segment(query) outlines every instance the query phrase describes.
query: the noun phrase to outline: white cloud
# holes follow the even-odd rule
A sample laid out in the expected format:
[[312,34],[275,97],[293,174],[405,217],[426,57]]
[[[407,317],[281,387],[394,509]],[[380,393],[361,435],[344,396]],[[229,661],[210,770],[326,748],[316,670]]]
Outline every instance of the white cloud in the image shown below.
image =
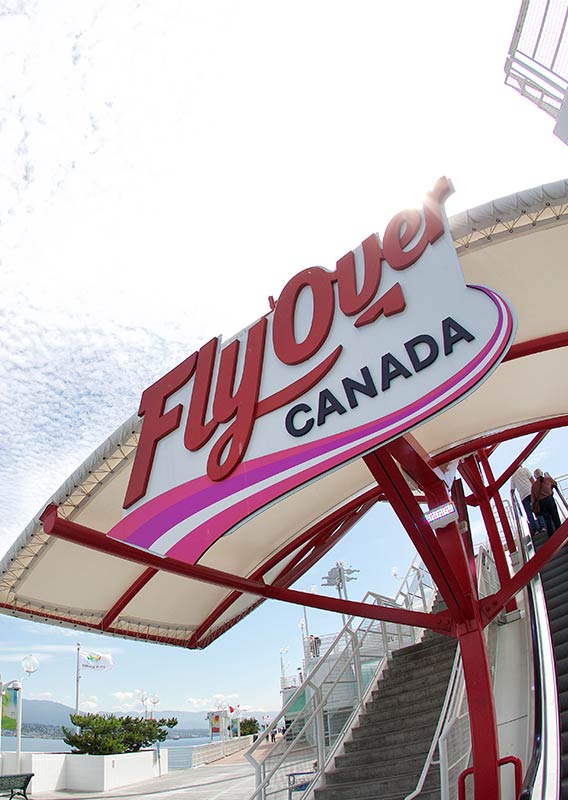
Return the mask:
[[135,711],[140,712],[144,710],[144,707],[140,700],[140,689],[135,689],[131,690],[113,692],[111,696],[113,699],[112,710],[115,710],[127,712]]
[[92,695],[86,698],[80,700],[80,710],[91,712],[98,709],[98,700],[97,696]]
[[26,691],[26,698],[36,700],[41,700],[54,701],[54,694],[48,691],[40,692],[32,692]]
[[209,710],[213,710],[228,704],[235,705],[239,698],[239,694],[223,694],[219,693],[204,697],[199,698],[191,697],[187,699],[187,702],[190,710],[194,711]]

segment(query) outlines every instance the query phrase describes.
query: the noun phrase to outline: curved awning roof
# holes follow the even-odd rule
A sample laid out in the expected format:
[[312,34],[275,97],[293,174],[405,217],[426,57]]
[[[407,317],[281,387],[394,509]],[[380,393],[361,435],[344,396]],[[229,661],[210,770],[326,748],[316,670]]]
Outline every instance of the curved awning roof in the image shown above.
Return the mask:
[[[568,293],[568,272],[563,265],[568,244],[568,181],[561,181],[488,203],[450,219],[452,234],[467,284],[491,286],[509,300],[517,314],[518,326],[515,341],[505,360],[473,394],[412,431],[419,443],[440,465],[474,450],[495,435],[513,436],[567,423],[568,371],[565,367],[568,343],[565,304]],[[246,581],[237,589],[161,570],[158,558],[147,562],[124,560],[118,550],[101,552],[47,535],[38,517],[30,523],[0,563],[0,609],[5,613],[117,635],[189,647],[204,647],[263,601],[257,594],[246,592]],[[380,497],[380,491],[362,459],[358,459],[285,497],[210,546],[198,563],[211,571],[220,570],[273,587],[287,588],[323,556]],[[107,439],[49,500],[58,506],[60,517],[104,534],[118,522],[139,436],[140,418],[135,414]],[[531,391],[536,375],[541,391]],[[86,575],[105,576],[99,580],[85,580]]]

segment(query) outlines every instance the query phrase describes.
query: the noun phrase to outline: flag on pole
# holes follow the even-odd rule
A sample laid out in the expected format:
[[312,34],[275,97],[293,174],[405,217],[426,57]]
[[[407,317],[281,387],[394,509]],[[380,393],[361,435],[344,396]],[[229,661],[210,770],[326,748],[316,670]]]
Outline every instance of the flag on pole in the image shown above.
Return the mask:
[[81,649],[79,651],[79,667],[101,671],[105,671],[111,669],[113,666],[113,661],[111,656],[107,654],[102,654],[87,650]]

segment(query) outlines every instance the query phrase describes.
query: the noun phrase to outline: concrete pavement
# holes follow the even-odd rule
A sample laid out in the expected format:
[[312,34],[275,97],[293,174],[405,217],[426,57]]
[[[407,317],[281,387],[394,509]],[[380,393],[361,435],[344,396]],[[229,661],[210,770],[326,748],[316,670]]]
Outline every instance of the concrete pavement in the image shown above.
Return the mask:
[[[94,800],[98,798],[103,800],[134,798],[142,798],[146,800],[158,800],[184,798],[191,800],[220,800],[225,797],[234,800],[249,800],[255,788],[255,771],[240,751],[210,764],[185,770],[175,770],[162,777],[103,793],[61,791],[30,794],[30,800]],[[270,748],[270,743],[265,743],[259,748],[261,757],[262,752]]]

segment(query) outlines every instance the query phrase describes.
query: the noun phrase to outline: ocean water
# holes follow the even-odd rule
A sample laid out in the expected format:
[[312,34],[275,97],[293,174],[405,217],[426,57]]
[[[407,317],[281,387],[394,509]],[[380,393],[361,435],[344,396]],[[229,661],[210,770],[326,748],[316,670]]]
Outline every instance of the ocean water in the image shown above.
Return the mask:
[[[55,753],[70,752],[71,748],[61,739],[49,739],[29,737],[22,737],[21,741],[22,752],[51,752]],[[210,741],[209,737],[198,737],[196,738],[182,738],[175,740],[170,739],[160,745],[163,748],[192,747],[197,745],[208,744]],[[14,752],[16,749],[16,737],[11,737],[1,736],[1,751]]]

